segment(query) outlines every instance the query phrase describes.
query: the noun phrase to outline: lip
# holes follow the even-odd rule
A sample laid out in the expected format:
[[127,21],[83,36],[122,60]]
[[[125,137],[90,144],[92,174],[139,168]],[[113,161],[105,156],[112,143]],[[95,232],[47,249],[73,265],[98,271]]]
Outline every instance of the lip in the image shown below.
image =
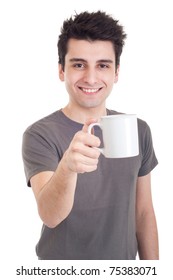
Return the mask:
[[89,95],[96,95],[101,89],[101,87],[95,88],[89,88],[83,87],[79,87],[79,88],[84,94]]

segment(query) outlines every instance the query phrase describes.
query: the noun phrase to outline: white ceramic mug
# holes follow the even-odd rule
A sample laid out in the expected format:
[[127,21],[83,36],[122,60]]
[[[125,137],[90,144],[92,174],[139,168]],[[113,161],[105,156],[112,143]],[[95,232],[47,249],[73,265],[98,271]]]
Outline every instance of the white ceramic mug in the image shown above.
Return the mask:
[[138,134],[137,116],[134,114],[116,114],[118,115],[113,115],[105,116],[101,117],[101,119],[99,123],[94,123],[90,124],[88,128],[88,132],[91,134],[92,133],[92,129],[94,126],[98,126],[101,128],[103,137],[103,143],[104,147],[102,148],[98,148],[103,155],[108,158],[120,158],[133,157],[139,155]]

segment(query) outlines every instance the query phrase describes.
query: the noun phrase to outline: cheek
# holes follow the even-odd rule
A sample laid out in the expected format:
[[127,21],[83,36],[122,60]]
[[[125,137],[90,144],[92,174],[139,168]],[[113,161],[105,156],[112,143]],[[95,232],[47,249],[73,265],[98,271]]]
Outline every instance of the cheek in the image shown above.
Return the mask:
[[104,79],[106,84],[110,87],[113,87],[114,83],[118,82],[117,81],[117,76],[113,75],[110,76],[106,79]]
[[77,81],[74,75],[71,75],[69,72],[67,75],[67,72],[64,76],[65,86],[66,84],[66,88],[68,91],[72,91],[70,90],[74,91],[75,87]]
[[65,77],[64,75],[66,81],[68,81],[66,82],[72,85],[72,86],[76,84],[78,81],[82,80],[83,77],[81,72],[74,72],[69,71],[65,73]]

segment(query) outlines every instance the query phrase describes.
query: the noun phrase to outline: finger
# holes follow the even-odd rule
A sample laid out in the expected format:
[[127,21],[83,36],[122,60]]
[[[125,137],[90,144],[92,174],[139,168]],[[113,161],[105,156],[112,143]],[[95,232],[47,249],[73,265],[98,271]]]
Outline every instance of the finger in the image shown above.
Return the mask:
[[95,123],[99,120],[92,118],[88,118],[90,119],[87,119],[82,129],[83,132],[88,132],[88,126],[93,123]]
[[[93,145],[95,147],[100,145],[100,142],[98,138],[96,138],[95,141],[94,140],[92,144],[91,141],[84,145],[80,143],[77,144],[72,147],[72,151],[74,152],[90,158],[96,159],[99,158],[100,154],[100,151],[97,149],[92,148],[91,145]],[[86,138],[85,139],[86,141]]]
[[85,156],[80,155],[80,157],[78,159],[76,167],[77,173],[82,173],[95,171],[97,168],[98,163],[98,159],[93,160],[93,159],[85,157]]
[[89,134],[90,133],[85,133],[82,131],[80,131],[75,134],[73,143],[72,148],[75,149],[79,147],[83,147],[83,145],[85,145],[91,147],[99,147],[100,145],[100,140],[97,136]]
[[98,158],[93,158],[82,155],[80,155],[79,160],[80,163],[87,166],[92,166],[90,167],[97,165],[98,163]]

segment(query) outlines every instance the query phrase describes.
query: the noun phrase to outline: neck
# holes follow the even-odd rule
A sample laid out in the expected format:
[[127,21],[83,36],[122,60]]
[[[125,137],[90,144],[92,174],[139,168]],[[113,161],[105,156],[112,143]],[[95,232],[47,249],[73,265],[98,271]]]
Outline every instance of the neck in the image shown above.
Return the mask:
[[103,116],[107,115],[106,109],[105,105],[103,108],[88,108],[80,110],[75,110],[75,108],[71,108],[73,107],[69,104],[62,109],[62,110],[65,115],[72,120],[81,123],[85,123],[87,119],[92,118],[96,119],[100,119],[101,116]]

